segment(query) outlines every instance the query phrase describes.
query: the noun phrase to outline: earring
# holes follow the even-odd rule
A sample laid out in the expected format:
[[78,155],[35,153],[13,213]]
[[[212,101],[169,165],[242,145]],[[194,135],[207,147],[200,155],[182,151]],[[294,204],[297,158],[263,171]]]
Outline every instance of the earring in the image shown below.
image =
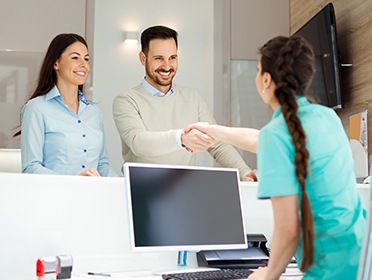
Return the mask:
[[263,95],[265,95],[265,89],[263,89],[262,92]]

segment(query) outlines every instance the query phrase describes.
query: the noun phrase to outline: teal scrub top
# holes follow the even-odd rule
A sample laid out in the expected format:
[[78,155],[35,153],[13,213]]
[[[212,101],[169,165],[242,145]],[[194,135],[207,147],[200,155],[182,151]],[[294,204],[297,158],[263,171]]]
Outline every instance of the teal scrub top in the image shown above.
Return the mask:
[[[303,279],[356,279],[362,244],[365,232],[366,213],[362,206],[356,187],[356,182],[354,172],[354,164],[350,144],[340,120],[336,113],[331,109],[321,105],[309,103],[306,97],[297,98],[298,106],[298,114],[307,137],[306,144],[310,155],[306,189],[312,208],[314,219],[315,241],[314,264],[307,272]],[[275,111],[271,120],[260,132],[257,151],[258,187],[258,198],[269,198],[275,196],[298,195],[299,213],[301,208],[300,203],[301,189],[295,174],[294,158],[295,154],[293,142],[280,108],[279,106]],[[301,238],[295,255],[298,263],[302,262],[302,240]]]

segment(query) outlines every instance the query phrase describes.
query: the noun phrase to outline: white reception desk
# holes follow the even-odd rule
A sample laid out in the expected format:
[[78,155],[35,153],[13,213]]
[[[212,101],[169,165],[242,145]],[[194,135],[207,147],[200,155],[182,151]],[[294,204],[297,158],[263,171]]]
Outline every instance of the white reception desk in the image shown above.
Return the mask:
[[[41,256],[72,255],[74,263],[73,268],[74,275],[80,275],[89,271],[102,272],[114,272],[127,271],[126,276],[122,279],[161,279],[160,275],[156,277],[151,276],[150,270],[160,267],[174,266],[177,261],[177,253],[173,252],[157,253],[131,253],[129,247],[128,214],[126,202],[126,193],[124,187],[124,178],[106,178],[71,176],[39,175],[8,173],[0,173],[0,279],[36,279],[36,260]],[[257,183],[250,183],[242,182],[241,186],[244,214],[247,233],[263,233],[270,242],[273,225],[271,204],[269,200],[256,200],[256,191]],[[364,204],[368,210],[369,185],[358,185],[358,189]],[[195,254],[189,254],[188,263],[196,264]]]

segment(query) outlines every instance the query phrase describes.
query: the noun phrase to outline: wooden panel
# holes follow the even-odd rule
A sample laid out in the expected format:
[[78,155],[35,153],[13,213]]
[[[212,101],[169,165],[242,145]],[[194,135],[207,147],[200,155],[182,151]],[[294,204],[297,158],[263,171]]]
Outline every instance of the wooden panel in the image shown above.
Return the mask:
[[[368,133],[369,137],[368,144],[368,149],[370,156],[372,153],[372,57],[372,1],[362,0],[355,0],[351,1],[341,0],[334,0],[333,3],[336,15],[337,30],[340,53],[342,63],[353,63],[352,67],[342,69],[343,93],[346,107],[337,111],[341,119],[347,133],[349,133],[349,117],[354,114],[368,109]],[[331,1],[325,1],[315,0],[311,1],[295,0],[290,0],[290,15],[291,35],[297,30],[322,8]]]

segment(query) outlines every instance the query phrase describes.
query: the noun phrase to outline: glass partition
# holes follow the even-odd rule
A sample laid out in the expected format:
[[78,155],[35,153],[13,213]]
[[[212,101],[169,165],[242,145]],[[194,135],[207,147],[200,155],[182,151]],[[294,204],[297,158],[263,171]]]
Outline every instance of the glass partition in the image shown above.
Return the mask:
[[[257,60],[231,60],[231,125],[239,127],[247,127],[260,129],[271,119],[272,113],[271,108],[262,101],[256,89],[255,80],[257,72]],[[250,167],[255,168],[256,166],[256,155],[244,151],[240,151],[243,158]]]
[[0,50],[0,120],[0,148],[20,148],[20,141],[19,137],[15,138],[12,137],[14,133],[18,131],[20,120],[20,111],[22,106],[30,95],[34,88],[40,66],[45,52],[23,52],[8,50]]

